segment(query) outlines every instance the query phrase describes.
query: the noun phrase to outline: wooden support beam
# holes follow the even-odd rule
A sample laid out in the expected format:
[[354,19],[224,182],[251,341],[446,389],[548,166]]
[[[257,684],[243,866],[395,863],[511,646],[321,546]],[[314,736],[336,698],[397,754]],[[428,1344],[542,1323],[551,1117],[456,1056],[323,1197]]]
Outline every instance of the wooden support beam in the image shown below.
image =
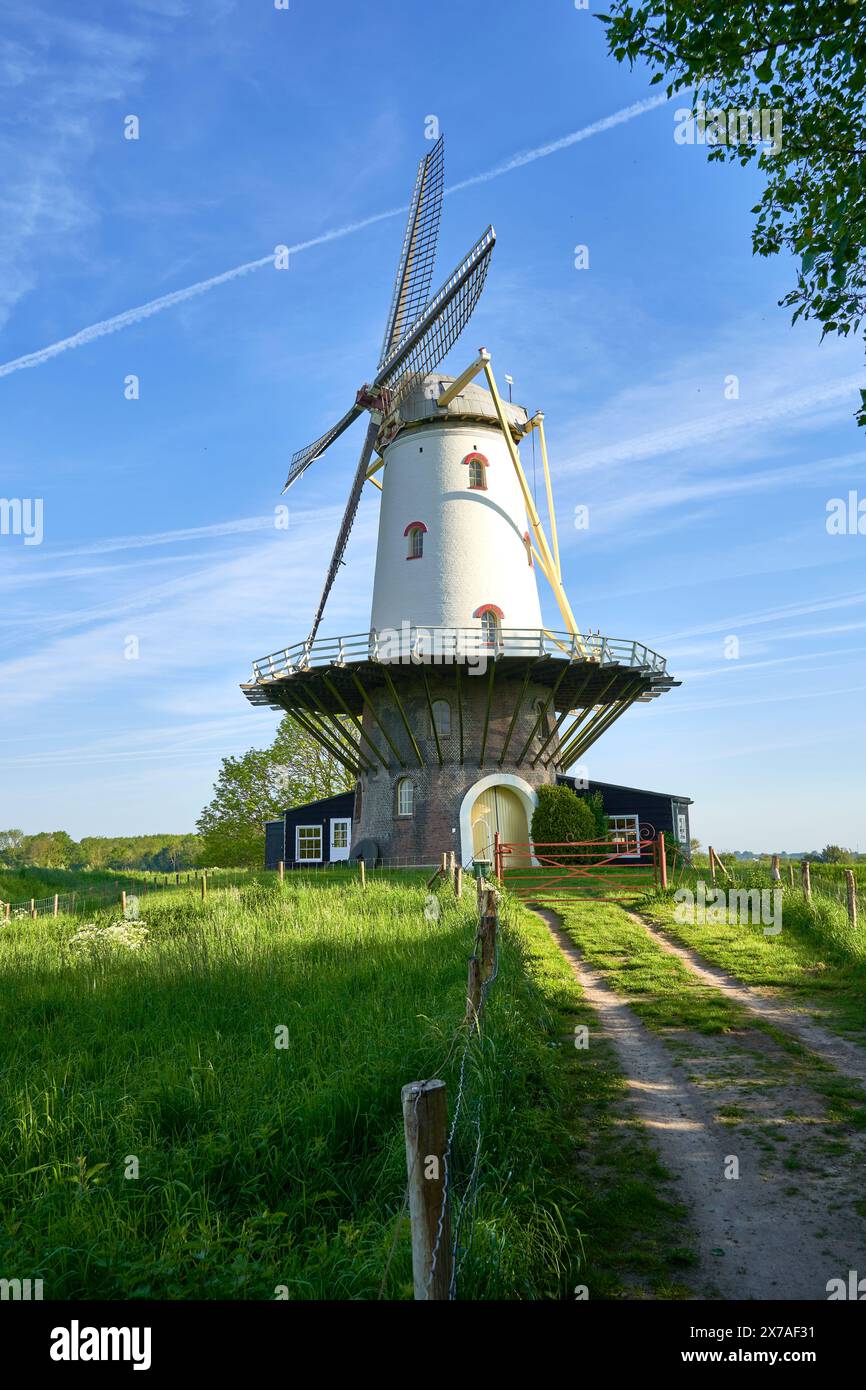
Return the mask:
[[363,771],[369,771],[372,765],[357,743],[349,737],[334,713],[326,709],[324,705],[317,706],[302,693],[300,686],[295,685],[295,697],[300,700],[314,724],[327,719],[332,728],[328,736],[337,747],[343,749],[345,755]]
[[570,663],[562,663],[562,669],[551,690],[547,700],[539,714],[525,743],[516,761],[518,764],[522,763],[533,739],[552,705],[559,687],[570,667]]
[[370,736],[364,729],[362,719],[354,714],[336,685],[324,671],[322,675],[323,682],[334,698],[358,730],[360,738],[365,740],[384,769],[390,770],[390,765],[387,759]]
[[405,769],[408,765],[390,735],[386,727],[380,718],[362,683],[356,673],[350,669],[350,675],[361,697],[363,704],[369,711],[375,723],[380,730],[394,755],[397,759],[401,767]]
[[[578,722],[579,732],[575,737],[570,729],[565,747],[556,758],[556,766],[566,766],[585,751],[614,722],[625,712],[639,695],[642,684],[641,677],[627,687],[626,694],[608,705],[600,705],[586,724],[586,714],[590,713],[593,707],[589,708]],[[613,682],[609,681],[601,693],[602,697]]]
[[481,746],[479,758],[479,768],[483,767],[487,744],[496,664],[494,657],[488,657],[489,673],[487,687],[484,719]]
[[433,704],[426,672],[422,665],[421,672],[427,705],[436,751],[439,766],[443,766],[443,759],[439,736],[434,715]]
[[383,673],[390,692],[394,701],[411,745],[417,759],[419,767],[425,767],[425,763],[420,749],[407,717],[398,693],[387,667],[383,665]]
[[[553,738],[558,735],[560,729],[566,718],[571,714],[576,713],[577,703],[590,681],[595,676],[595,670],[591,667],[587,672],[582,684],[576,693],[571,697],[575,704],[571,709],[564,709],[555,722],[550,732],[532,762],[532,766],[535,767]],[[546,766],[555,759],[551,758],[547,760]]]
[[498,762],[500,768],[503,766],[517,720],[525,697],[533,667],[528,664],[526,670],[520,695],[512,713]]
[[345,767],[356,776],[360,776],[361,768],[358,762],[347,757],[341,746],[338,748],[311,716],[308,711],[303,714],[295,708],[289,711],[292,717],[312,738],[318,742]]

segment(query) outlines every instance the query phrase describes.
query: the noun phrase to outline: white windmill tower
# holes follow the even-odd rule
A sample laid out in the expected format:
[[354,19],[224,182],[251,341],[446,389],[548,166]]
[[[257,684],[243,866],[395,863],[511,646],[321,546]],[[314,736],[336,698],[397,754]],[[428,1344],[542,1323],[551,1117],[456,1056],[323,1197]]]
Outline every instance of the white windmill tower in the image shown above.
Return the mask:
[[[253,680],[242,687],[251,702],[287,711],[357,778],[352,852],[387,862],[435,863],[443,849],[455,848],[463,862],[488,857],[493,834],[528,848],[537,786],[555,781],[634,701],[650,699],[672,685],[662,658],[636,642],[581,635],[563,588],[543,417],[501,399],[485,349],[455,380],[434,371],[462,332],[481,293],[496,237],[490,226],[434,297],[428,300],[443,196],[443,142],[441,137],[419,166],[378,369],[372,383],[358,390],[354,406],[332,429],[293,457],[286,486],[290,486],[358,416],[368,409],[371,418],[312,630],[307,640],[254,663]],[[330,639],[317,638],[324,607],[341,564],[363,487],[369,482],[382,493],[370,629],[362,634]],[[539,435],[550,530],[549,542],[520,462],[519,443],[536,429]],[[537,583],[538,570],[548,580],[562,616],[563,631],[551,631],[543,626]],[[474,381],[483,373],[488,390]]]

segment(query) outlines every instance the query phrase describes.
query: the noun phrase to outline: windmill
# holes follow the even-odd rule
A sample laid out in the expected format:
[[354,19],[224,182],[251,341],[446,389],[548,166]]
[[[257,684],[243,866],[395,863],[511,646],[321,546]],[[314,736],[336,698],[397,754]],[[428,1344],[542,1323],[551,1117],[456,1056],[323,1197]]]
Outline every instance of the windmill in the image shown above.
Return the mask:
[[472,313],[483,288],[496,235],[490,225],[437,292],[428,300],[435,260],[444,187],[444,138],[442,134],[419,165],[376,374],[357,391],[354,405],[321,437],[293,454],[284,492],[367,410],[371,417],[308,642],[314,642],[333,583],[341,565],[383,421],[391,416],[417,380],[435,369],[456,342]]
[[[369,860],[429,863],[458,845],[463,863],[487,856],[492,833],[528,848],[530,819],[538,787],[556,782],[632,704],[653,700],[674,684],[663,658],[639,642],[580,631],[564,588],[543,414],[502,398],[485,348],[456,378],[436,371],[466,326],[484,285],[496,236],[489,226],[437,292],[430,295],[443,193],[443,143],[441,137],[419,164],[377,369],[338,423],[293,456],[285,487],[291,487],[364,412],[370,419],[318,607],[308,639],[253,663],[253,678],[241,687],[251,704],[286,711],[356,779],[350,853]],[[365,483],[382,494],[370,623],[366,632],[333,638],[317,637],[322,615],[343,557]],[[521,463],[519,445],[538,431],[548,520],[545,528]],[[537,575],[546,578],[561,615],[562,629],[553,632],[542,620]],[[304,863],[319,840],[311,833],[296,853]]]

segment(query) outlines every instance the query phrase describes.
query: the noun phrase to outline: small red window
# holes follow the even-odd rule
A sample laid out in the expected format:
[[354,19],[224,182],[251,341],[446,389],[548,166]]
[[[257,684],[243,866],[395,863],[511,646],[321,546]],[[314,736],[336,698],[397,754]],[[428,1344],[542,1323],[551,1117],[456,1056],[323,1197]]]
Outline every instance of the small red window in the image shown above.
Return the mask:
[[473,451],[464,458],[463,462],[469,468],[468,484],[469,488],[475,490],[486,490],[487,486],[486,479],[486,470],[488,466],[488,459],[478,451]]
[[422,558],[423,554],[424,534],[428,531],[424,522],[416,521],[408,524],[404,531],[404,536],[408,539],[407,559],[413,559]]
[[476,609],[473,616],[481,619],[481,628],[485,645],[496,646],[501,634],[501,622],[504,616],[503,611],[497,606],[493,604],[485,604]]

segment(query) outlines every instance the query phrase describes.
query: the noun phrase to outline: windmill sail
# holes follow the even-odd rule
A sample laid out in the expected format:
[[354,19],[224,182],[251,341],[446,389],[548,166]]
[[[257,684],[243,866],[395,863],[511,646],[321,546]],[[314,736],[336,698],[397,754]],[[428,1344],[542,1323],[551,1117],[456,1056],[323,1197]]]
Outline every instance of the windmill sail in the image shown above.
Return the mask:
[[437,142],[420,163],[412,198],[378,366],[382,366],[426,305],[434,267],[444,187],[444,135]]
[[363,412],[364,406],[357,404],[320,438],[295,453],[292,457],[286,482],[283,488],[283,493],[299,478],[309,465],[327,449],[333,441],[347,429]]
[[450,276],[407,332],[399,345],[385,361],[375,379],[375,387],[389,389],[392,410],[418,378],[432,372],[448,353],[468,322],[483,288],[495,239],[495,231],[490,225],[475,245]]
[[[434,370],[456,341],[469,319],[482,290],[495,240],[495,231],[489,226],[483,235],[437,293],[386,361],[375,379],[374,387],[390,390],[392,410],[418,378]],[[317,611],[308,641],[314,640],[332,587],[340,568],[356,513],[379,428],[378,422],[373,419],[369,427]]]

